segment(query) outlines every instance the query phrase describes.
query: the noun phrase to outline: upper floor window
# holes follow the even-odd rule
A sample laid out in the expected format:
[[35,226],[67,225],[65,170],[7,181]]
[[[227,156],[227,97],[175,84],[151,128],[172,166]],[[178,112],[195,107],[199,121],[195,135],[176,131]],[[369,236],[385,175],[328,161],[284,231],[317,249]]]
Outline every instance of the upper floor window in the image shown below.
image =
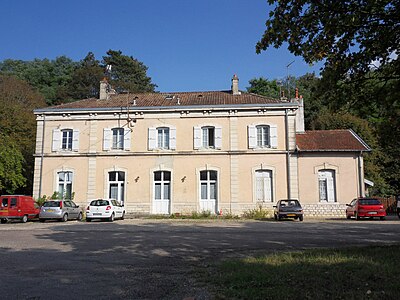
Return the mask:
[[278,144],[277,133],[277,126],[273,124],[266,125],[265,123],[260,125],[248,125],[248,143],[249,149],[268,148],[277,148]]
[[148,146],[149,150],[160,149],[169,149],[173,150],[176,149],[176,128],[174,127],[150,127],[149,130],[148,142]]
[[259,125],[261,126],[256,126],[257,134],[257,146],[262,148],[263,147],[270,147],[270,126],[266,125]]
[[72,139],[73,133],[72,129],[64,129],[66,130],[61,130],[62,134],[62,146],[61,148],[65,150],[72,150]]
[[124,129],[122,128],[113,128],[112,131],[112,149],[121,150],[125,149],[124,148]]
[[79,147],[79,130],[77,129],[55,129],[53,130],[52,151],[57,151],[61,150],[68,151],[78,151]]
[[130,150],[131,131],[127,128],[105,128],[103,134],[103,150],[107,151],[110,150]]
[[194,127],[194,149],[198,149],[202,148],[209,149],[221,149],[222,145],[222,129],[221,127],[213,126],[204,126],[202,127]]

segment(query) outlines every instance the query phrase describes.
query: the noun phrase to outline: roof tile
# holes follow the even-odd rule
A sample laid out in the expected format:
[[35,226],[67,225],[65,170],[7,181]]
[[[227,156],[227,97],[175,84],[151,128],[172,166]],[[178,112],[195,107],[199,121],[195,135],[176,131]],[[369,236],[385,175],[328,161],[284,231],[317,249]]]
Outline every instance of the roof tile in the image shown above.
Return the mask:
[[351,130],[323,130],[307,131],[304,133],[300,133],[296,134],[297,147],[299,151],[369,151],[370,149],[366,143]]

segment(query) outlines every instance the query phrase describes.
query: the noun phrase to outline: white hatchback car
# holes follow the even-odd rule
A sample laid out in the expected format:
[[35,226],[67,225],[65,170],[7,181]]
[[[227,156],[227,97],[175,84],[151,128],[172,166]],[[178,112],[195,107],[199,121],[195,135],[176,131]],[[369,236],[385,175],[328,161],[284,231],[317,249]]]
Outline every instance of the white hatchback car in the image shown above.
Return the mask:
[[113,221],[118,218],[124,220],[125,212],[124,206],[120,204],[117,200],[113,199],[95,199],[97,200],[92,200],[86,209],[86,221],[89,222],[93,219],[99,219]]

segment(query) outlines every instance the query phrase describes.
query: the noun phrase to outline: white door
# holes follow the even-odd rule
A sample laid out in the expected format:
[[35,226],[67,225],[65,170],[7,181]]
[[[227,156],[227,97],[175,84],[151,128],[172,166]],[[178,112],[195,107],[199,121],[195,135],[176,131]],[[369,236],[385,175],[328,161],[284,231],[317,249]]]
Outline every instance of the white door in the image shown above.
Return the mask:
[[322,170],[318,172],[319,187],[319,191],[320,201],[323,202],[336,202],[336,198],[335,177],[335,171],[333,170]]
[[154,188],[153,193],[154,197],[153,204],[153,214],[170,214],[170,201],[171,173],[167,171],[158,171],[154,173]]
[[217,171],[201,171],[200,174],[200,211],[208,211],[212,213],[217,213],[218,209],[217,204]]
[[256,173],[256,201],[267,202],[271,202],[273,201],[272,194],[272,172],[269,170],[257,170]]

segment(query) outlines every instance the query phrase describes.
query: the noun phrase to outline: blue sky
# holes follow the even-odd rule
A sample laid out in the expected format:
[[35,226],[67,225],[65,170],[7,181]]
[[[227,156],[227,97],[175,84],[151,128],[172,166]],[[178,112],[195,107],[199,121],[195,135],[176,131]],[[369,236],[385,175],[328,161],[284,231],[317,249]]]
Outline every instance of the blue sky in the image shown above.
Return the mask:
[[2,44],[0,48],[0,60],[11,59],[31,60],[35,58],[46,58],[53,59],[58,56],[65,55],[76,61],[83,59],[90,50],[99,60],[109,49],[120,50],[126,55],[131,55],[144,63],[148,68],[148,74],[158,86],[157,90],[165,92],[171,91],[201,91],[230,89],[232,74],[237,74],[240,80],[240,89],[245,90],[250,79],[260,77],[272,79],[286,76],[288,64],[294,60],[288,71],[291,75],[300,76],[306,73],[319,70],[318,66],[309,66],[299,57],[294,57],[285,48],[271,49],[259,55],[255,54],[255,45],[262,35],[270,8],[265,0],[119,0],[111,1],[97,0],[65,1],[43,0],[28,1],[18,0],[1,0],[2,13],[0,24],[2,31]]

